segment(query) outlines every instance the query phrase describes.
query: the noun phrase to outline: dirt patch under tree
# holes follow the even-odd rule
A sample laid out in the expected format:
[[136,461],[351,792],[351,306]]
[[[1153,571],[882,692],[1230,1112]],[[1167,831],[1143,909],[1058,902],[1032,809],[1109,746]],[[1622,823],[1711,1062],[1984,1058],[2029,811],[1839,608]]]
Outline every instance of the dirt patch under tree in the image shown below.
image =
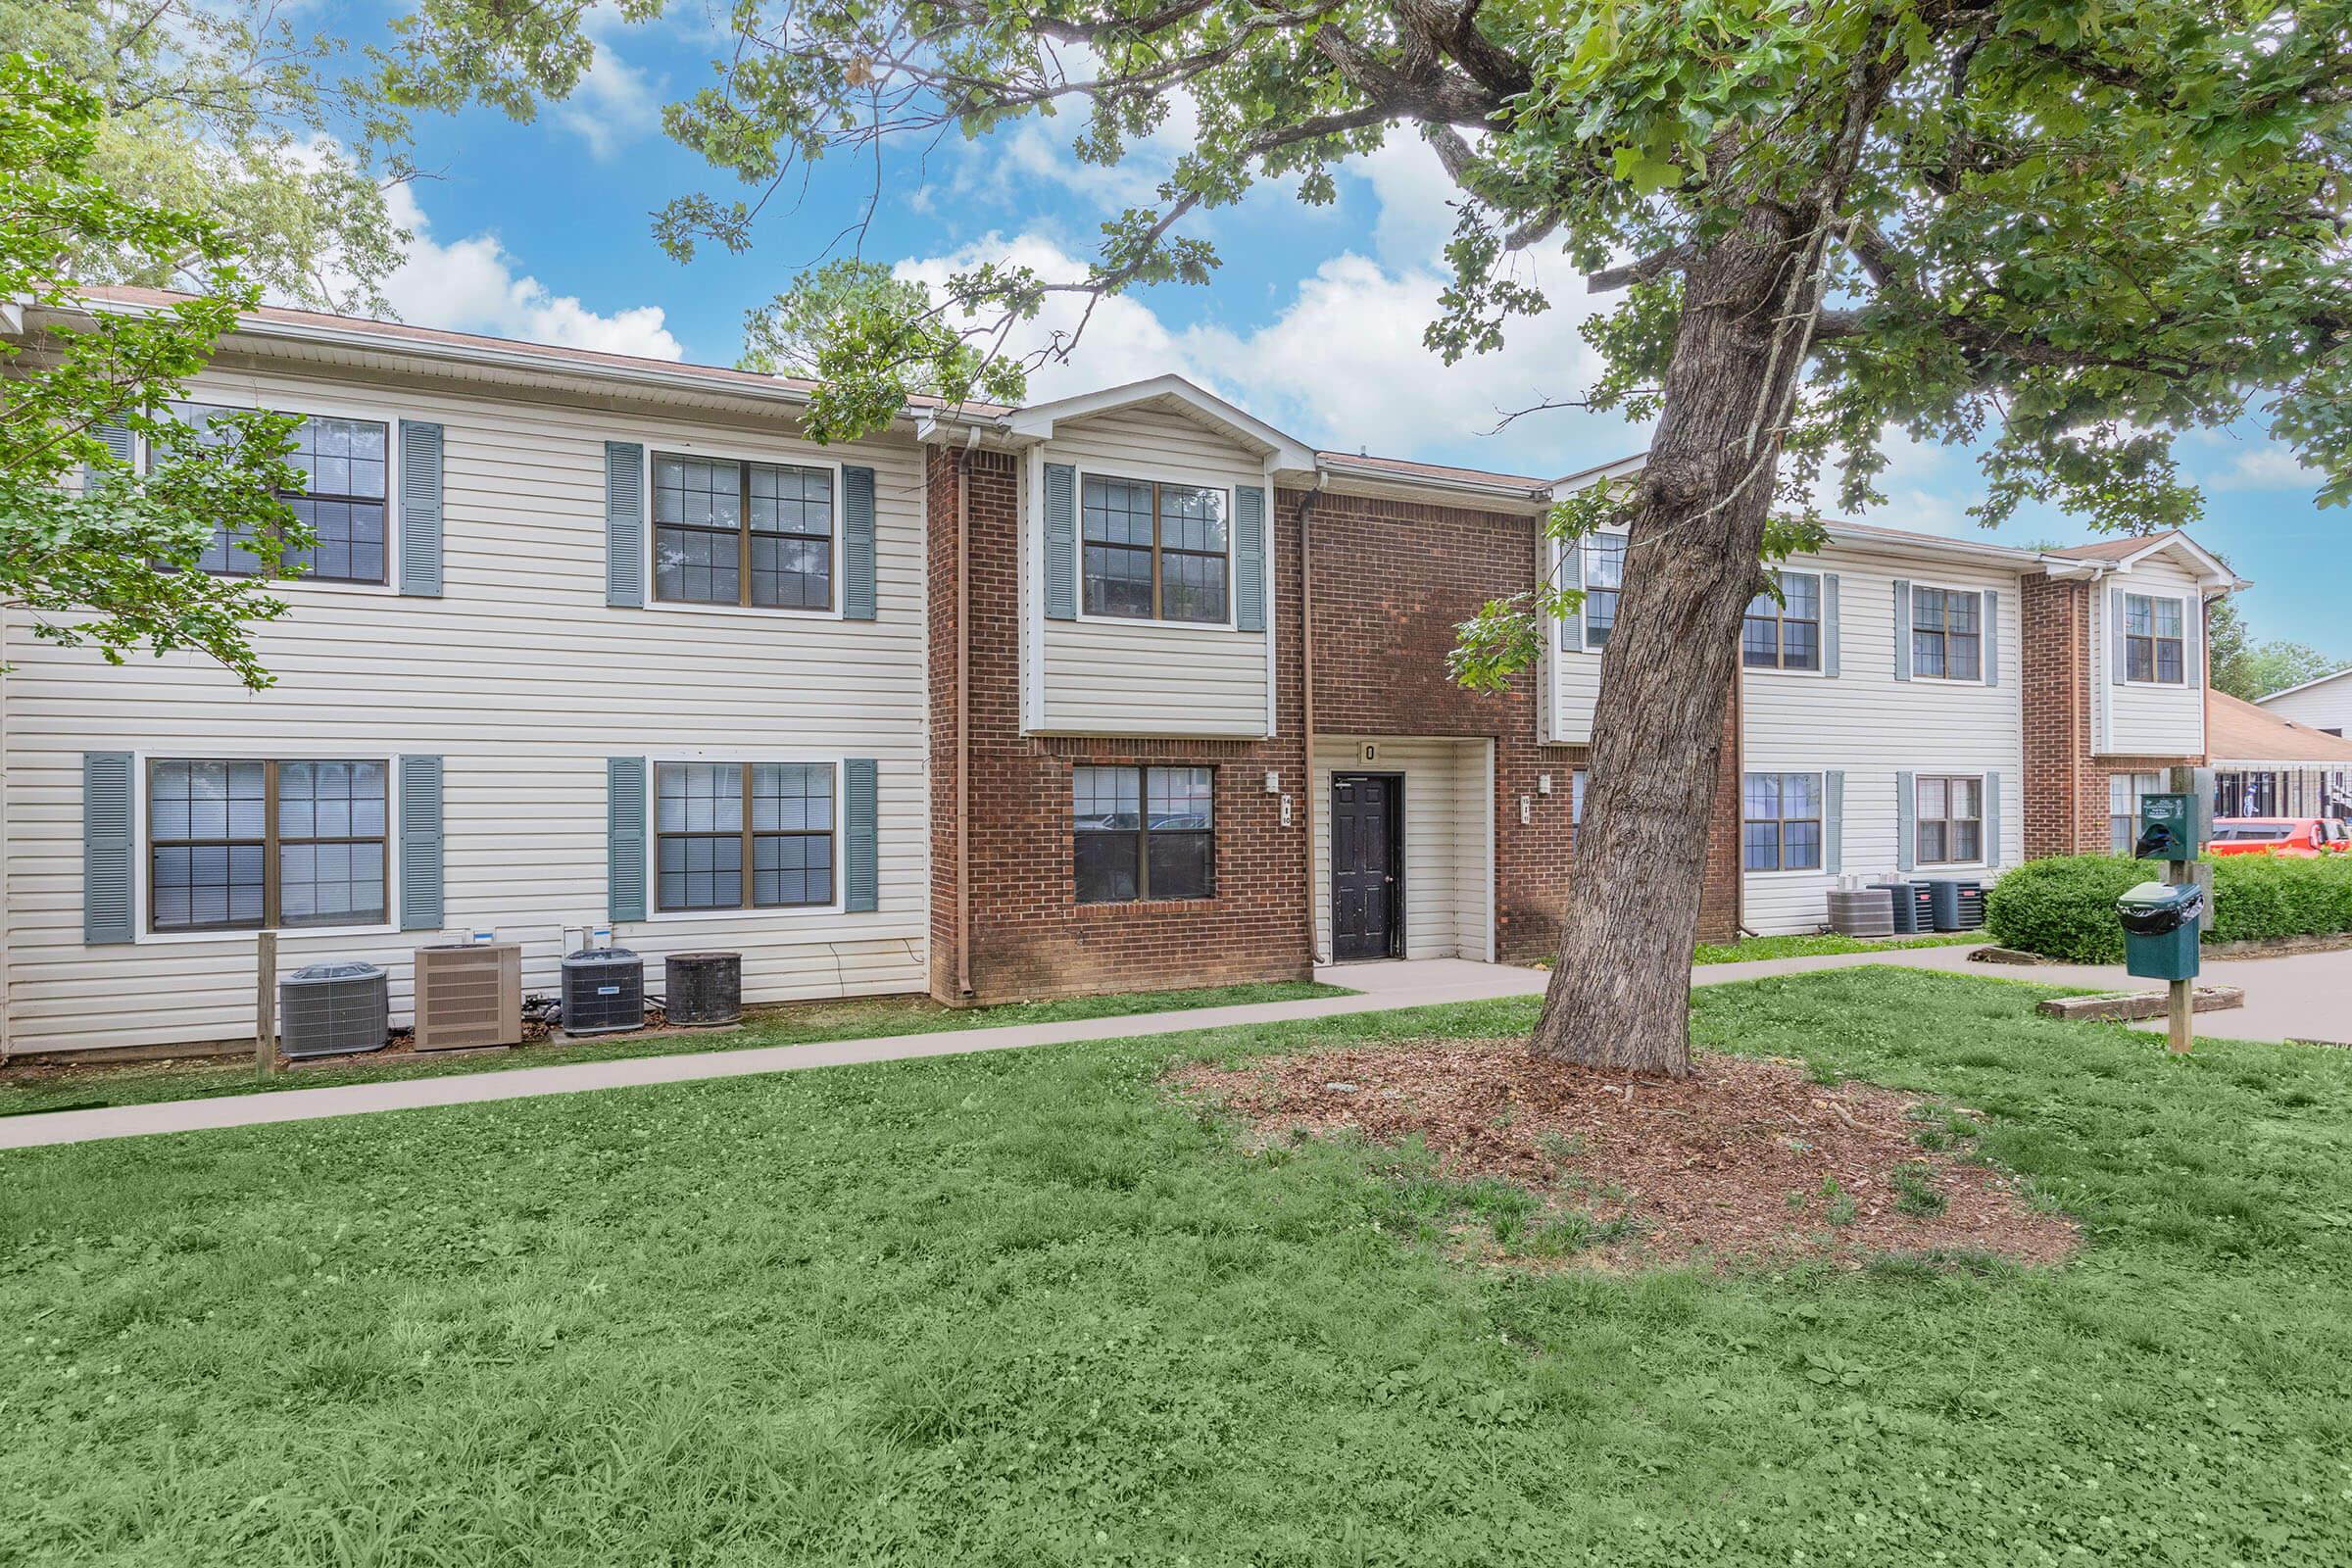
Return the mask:
[[2034,1209],[2009,1176],[1973,1155],[1976,1115],[1864,1084],[1818,1085],[1795,1063],[1699,1054],[1688,1079],[1634,1077],[1536,1059],[1515,1042],[1434,1040],[1248,1061],[1237,1068],[1189,1062],[1169,1074],[1172,1087],[1228,1107],[1261,1144],[1352,1132],[1381,1147],[1423,1139],[1442,1176],[1463,1182],[1496,1178],[1539,1196],[1540,1211],[1498,1249],[1507,1255],[1573,1255],[1609,1266],[1703,1257],[1751,1260],[1934,1253],[1992,1254],[2027,1263],[2060,1262],[2079,1247],[2079,1232],[2065,1217]]

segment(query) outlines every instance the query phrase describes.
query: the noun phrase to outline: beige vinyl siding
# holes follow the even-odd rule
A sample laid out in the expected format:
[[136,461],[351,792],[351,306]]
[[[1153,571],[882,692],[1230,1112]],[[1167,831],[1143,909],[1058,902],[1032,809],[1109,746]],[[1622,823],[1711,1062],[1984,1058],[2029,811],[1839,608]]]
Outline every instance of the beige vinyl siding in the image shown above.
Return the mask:
[[[2196,577],[2161,553],[2096,584],[2100,598],[2093,635],[2093,679],[2102,755],[2129,757],[2201,755],[2204,750],[2204,657],[2200,588]],[[2173,598],[2183,601],[2186,679],[2180,686],[2115,683],[2108,596],[2112,592]]]
[[2320,730],[2336,729],[2352,736],[2352,675],[2332,679],[2289,695],[2266,701],[2262,706],[2275,716]]
[[[1259,737],[1267,734],[1267,633],[1157,621],[1078,619],[1044,621],[1042,710],[1033,727],[1047,733]],[[1061,424],[1045,450],[1044,463],[1075,465],[1083,473],[1170,481],[1227,490],[1265,483],[1263,459],[1180,414],[1141,408],[1095,416]]]
[[[1403,778],[1405,932],[1403,957],[1487,957],[1491,947],[1493,844],[1490,741],[1395,737],[1318,736],[1311,788],[1316,792],[1314,911],[1317,955],[1327,958],[1331,951],[1331,804],[1333,774],[1356,772],[1400,774]],[[1380,755],[1372,763],[1359,760],[1359,747],[1366,739],[1377,743]]]
[[[165,756],[443,756],[446,916],[450,931],[488,927],[523,944],[525,989],[554,992],[564,929],[606,924],[606,758],[878,760],[880,910],[867,914],[767,911],[647,920],[616,928],[613,940],[646,955],[652,990],[667,952],[717,949],[742,952],[747,1002],[921,990],[926,982],[927,810],[921,472],[912,443],[822,448],[680,411],[640,416],[442,391],[389,391],[264,373],[213,373],[193,389],[202,400],[434,420],[444,425],[444,598],[324,586],[289,586],[292,613],[257,637],[275,687],[248,695],[220,670],[186,655],[111,669],[93,656],[38,643],[16,615],[7,624],[6,738],[8,778],[7,963],[14,1051],[52,1051],[234,1038],[252,1028],[252,933],[147,939],[130,946],[85,948],[81,935],[80,763],[88,749]],[[610,439],[726,457],[868,465],[876,469],[877,620],[756,612],[609,609],[605,603],[604,442]],[[396,1022],[409,1017],[411,952],[432,933],[286,933],[281,966],[358,957],[390,969]]]
[[[2023,717],[2020,650],[2020,576],[2013,570],[1835,544],[1822,556],[1791,559],[1788,569],[1838,573],[1839,580],[1841,675],[1742,669],[1743,767],[1747,772],[1843,772],[1842,874],[1876,880],[1896,870],[1898,856],[1896,773],[1999,774],[2001,863],[2014,866],[2023,854]],[[1918,585],[1998,591],[1997,685],[1894,678],[1894,580]],[[1838,877],[1826,872],[1743,873],[1744,924],[1764,934],[1812,932],[1827,922],[1827,893]],[[1973,877],[1997,873],[1956,868],[1913,873]]]

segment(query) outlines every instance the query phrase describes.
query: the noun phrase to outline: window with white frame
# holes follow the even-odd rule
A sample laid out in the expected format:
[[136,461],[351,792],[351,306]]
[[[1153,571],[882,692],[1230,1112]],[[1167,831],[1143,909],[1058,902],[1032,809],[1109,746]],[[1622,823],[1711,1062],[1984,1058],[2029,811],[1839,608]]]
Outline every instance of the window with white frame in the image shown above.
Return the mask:
[[1743,869],[1750,871],[1819,870],[1823,862],[1823,779],[1818,772],[1747,773],[1743,781],[1742,836]]
[[1915,779],[1915,859],[1921,865],[1976,863],[1984,858],[1983,781],[1982,775],[1921,775]]
[[2181,599],[2129,593],[2125,597],[2125,668],[2128,681],[2155,684],[2185,684],[2185,606]]
[[389,831],[388,761],[380,760],[158,759],[148,766],[149,928],[156,933],[325,925],[375,925],[387,918],[386,871]]
[[834,767],[829,763],[697,762],[659,762],[656,767],[656,911],[825,906],[834,902]]
[[1082,602],[1088,615],[1220,624],[1228,619],[1229,532],[1226,491],[1219,489],[1086,474],[1081,489]]
[[1595,533],[1587,536],[1581,545],[1584,597],[1582,610],[1585,645],[1589,649],[1604,648],[1616,620],[1623,581],[1627,543],[1623,534]]
[[1914,586],[1911,595],[1912,672],[1920,678],[1982,681],[1982,630],[1983,595],[1976,591]]
[[1817,671],[1822,667],[1822,583],[1818,573],[1775,569],[1773,576],[1780,593],[1760,592],[1748,607],[1743,624],[1742,657],[1744,667]]
[[654,599],[659,602],[821,611],[832,609],[835,495],[831,468],[697,457],[657,451],[653,454]]
[[[301,489],[278,492],[278,499],[312,531],[312,545],[283,551],[281,570],[309,581],[360,584],[387,584],[388,426],[382,421],[312,415],[291,431],[293,446],[283,460],[304,476]],[[263,547],[216,521],[212,538],[197,562],[198,569],[217,576],[260,575]],[[232,425],[220,416],[247,412],[222,406],[184,403],[170,405],[172,416],[194,430],[201,446],[223,446],[235,438]]]
[[2130,854],[2136,840],[2140,800],[2149,794],[2162,792],[2164,785],[2163,775],[2151,772],[2110,774],[2110,802],[2111,849],[2118,854]]

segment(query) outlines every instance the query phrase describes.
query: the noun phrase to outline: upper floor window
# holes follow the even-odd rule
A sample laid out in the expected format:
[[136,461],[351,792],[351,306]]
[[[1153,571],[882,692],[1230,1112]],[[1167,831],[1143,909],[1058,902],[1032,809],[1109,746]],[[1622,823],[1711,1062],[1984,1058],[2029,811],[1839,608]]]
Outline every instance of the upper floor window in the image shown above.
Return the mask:
[[[292,433],[294,447],[284,460],[304,474],[304,488],[278,496],[313,532],[314,544],[282,553],[282,570],[315,581],[374,584],[387,583],[388,430],[382,421],[317,416],[306,417]],[[219,575],[258,575],[261,553],[252,541],[216,522],[213,538],[197,562],[200,570]],[[216,416],[239,411],[217,405],[172,404],[172,416],[195,429],[203,445],[224,444],[228,432],[215,429]]]
[[150,928],[156,932],[242,929],[282,926],[381,924],[386,918],[387,763],[380,760],[155,760],[149,769]]
[[1917,677],[1962,681],[1982,680],[1982,627],[1983,596],[1976,591],[1914,587],[1911,594],[1912,670]]
[[2170,684],[2185,684],[2184,636],[2184,605],[2180,599],[2133,594],[2125,595],[2125,631],[2126,676],[2129,681]]
[[833,903],[833,767],[830,763],[665,762],[656,764],[656,907],[661,912],[756,907],[824,906]]
[[1622,586],[1627,540],[1622,534],[1595,533],[1589,536],[1581,543],[1584,592],[1583,614],[1587,649],[1604,648],[1614,624]]
[[1920,865],[1972,863],[1983,859],[1983,780],[1981,776],[1921,776],[1915,780],[1915,858]]
[[1818,573],[1776,570],[1773,575],[1781,590],[1778,601],[1771,592],[1759,593],[1748,608],[1743,625],[1742,656],[1745,667],[1815,671],[1821,668],[1822,637],[1821,613],[1822,588]]
[[1750,871],[1819,870],[1823,856],[1823,787],[1820,773],[1748,773],[1743,780],[1742,839],[1743,868]]
[[1081,506],[1084,608],[1088,615],[1220,624],[1228,620],[1228,521],[1226,493],[1219,489],[1090,475],[1084,477]]
[[1073,769],[1075,894],[1081,903],[1207,898],[1214,895],[1214,769],[1205,767],[1079,766]]
[[834,482],[829,468],[696,458],[657,451],[653,456],[654,581],[656,601],[818,611],[832,609],[834,539]]

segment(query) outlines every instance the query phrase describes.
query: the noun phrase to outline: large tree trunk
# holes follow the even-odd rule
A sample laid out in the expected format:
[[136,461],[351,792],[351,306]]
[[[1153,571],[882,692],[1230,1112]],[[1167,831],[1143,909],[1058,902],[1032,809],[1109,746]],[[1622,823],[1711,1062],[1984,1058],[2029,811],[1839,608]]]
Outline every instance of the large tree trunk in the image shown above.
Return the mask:
[[1774,495],[1778,428],[1802,351],[1788,331],[1791,303],[1811,304],[1802,241],[1790,214],[1758,208],[1690,267],[1654,444],[1633,500],[1623,586],[1605,653],[1592,731],[1585,821],[1577,839],[1560,950],[1532,1046],[1536,1054],[1593,1065],[1682,1075],[1690,1070],[1688,1012],[1690,976],[1709,833],[1739,833],[1739,822],[1711,820],[1743,611],[1761,584],[1759,553]]

